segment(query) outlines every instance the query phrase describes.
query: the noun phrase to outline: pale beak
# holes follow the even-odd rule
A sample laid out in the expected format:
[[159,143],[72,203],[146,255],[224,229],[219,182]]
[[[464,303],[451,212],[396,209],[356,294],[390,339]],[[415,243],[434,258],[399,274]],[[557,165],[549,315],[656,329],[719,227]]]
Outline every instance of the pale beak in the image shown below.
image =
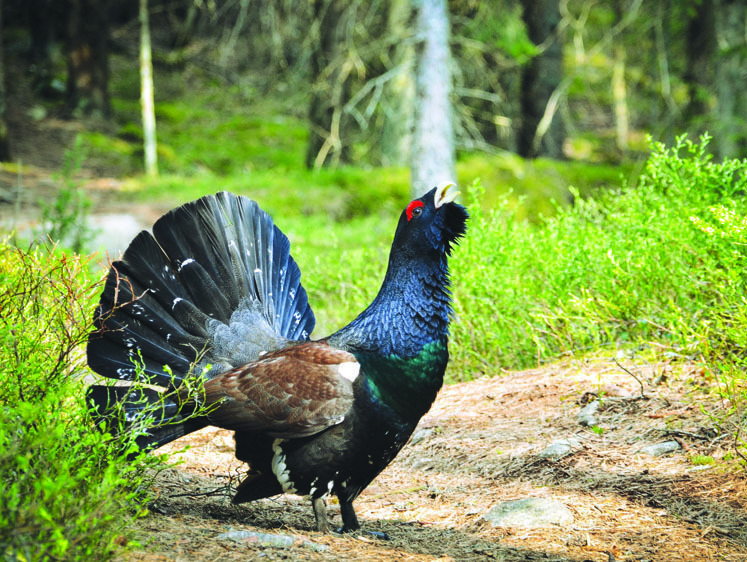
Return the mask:
[[435,208],[437,209],[443,205],[454,201],[461,193],[457,190],[456,184],[450,181],[446,181],[439,184],[436,189],[434,200]]

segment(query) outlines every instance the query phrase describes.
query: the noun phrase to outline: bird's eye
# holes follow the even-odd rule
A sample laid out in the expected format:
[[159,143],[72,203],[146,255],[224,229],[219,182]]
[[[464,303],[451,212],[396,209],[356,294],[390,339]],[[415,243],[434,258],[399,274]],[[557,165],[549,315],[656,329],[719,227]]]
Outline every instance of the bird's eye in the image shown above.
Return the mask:
[[422,214],[423,208],[423,202],[418,200],[411,202],[408,206],[406,210],[407,220],[410,221],[413,217],[417,217]]

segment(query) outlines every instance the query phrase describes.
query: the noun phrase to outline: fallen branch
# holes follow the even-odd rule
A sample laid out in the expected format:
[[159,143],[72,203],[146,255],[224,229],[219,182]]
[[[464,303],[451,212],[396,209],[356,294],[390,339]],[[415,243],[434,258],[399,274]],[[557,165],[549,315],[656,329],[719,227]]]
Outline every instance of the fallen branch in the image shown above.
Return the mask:
[[614,359],[615,364],[622,370],[635,379],[639,384],[641,388],[640,396],[641,398],[645,397],[644,385],[640,378],[625,367],[616,360],[618,359]]

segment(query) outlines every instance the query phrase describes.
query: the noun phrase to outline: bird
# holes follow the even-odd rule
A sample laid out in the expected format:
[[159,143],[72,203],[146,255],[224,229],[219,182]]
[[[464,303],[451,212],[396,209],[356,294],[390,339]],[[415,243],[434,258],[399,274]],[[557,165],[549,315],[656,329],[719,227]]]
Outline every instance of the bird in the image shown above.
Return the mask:
[[326,499],[337,496],[344,533],[361,529],[352,502],[399,453],[433,403],[443,383],[448,360],[449,325],[453,314],[448,259],[466,233],[469,214],[455,199],[459,193],[452,182],[444,182],[409,203],[399,216],[383,281],[373,302],[348,324],[326,337],[312,340],[315,318],[287,237],[254,200],[223,191],[189,202],[163,215],[152,228],[137,235],[119,259],[110,265],[87,344],[87,363],[93,371],[116,382],[89,385],[86,396],[94,418],[128,432],[141,425],[136,444],[150,451],[208,425],[234,431],[235,457],[249,466],[231,501],[238,504],[287,493],[309,498],[318,532],[331,532]]

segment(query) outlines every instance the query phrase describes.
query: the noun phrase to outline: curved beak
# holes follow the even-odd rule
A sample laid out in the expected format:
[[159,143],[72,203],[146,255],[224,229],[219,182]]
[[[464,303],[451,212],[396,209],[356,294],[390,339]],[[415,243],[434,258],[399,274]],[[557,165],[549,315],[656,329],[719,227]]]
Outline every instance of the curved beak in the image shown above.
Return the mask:
[[434,198],[434,203],[436,210],[445,204],[446,204],[454,201],[460,193],[457,188],[455,183],[448,181],[438,183]]

